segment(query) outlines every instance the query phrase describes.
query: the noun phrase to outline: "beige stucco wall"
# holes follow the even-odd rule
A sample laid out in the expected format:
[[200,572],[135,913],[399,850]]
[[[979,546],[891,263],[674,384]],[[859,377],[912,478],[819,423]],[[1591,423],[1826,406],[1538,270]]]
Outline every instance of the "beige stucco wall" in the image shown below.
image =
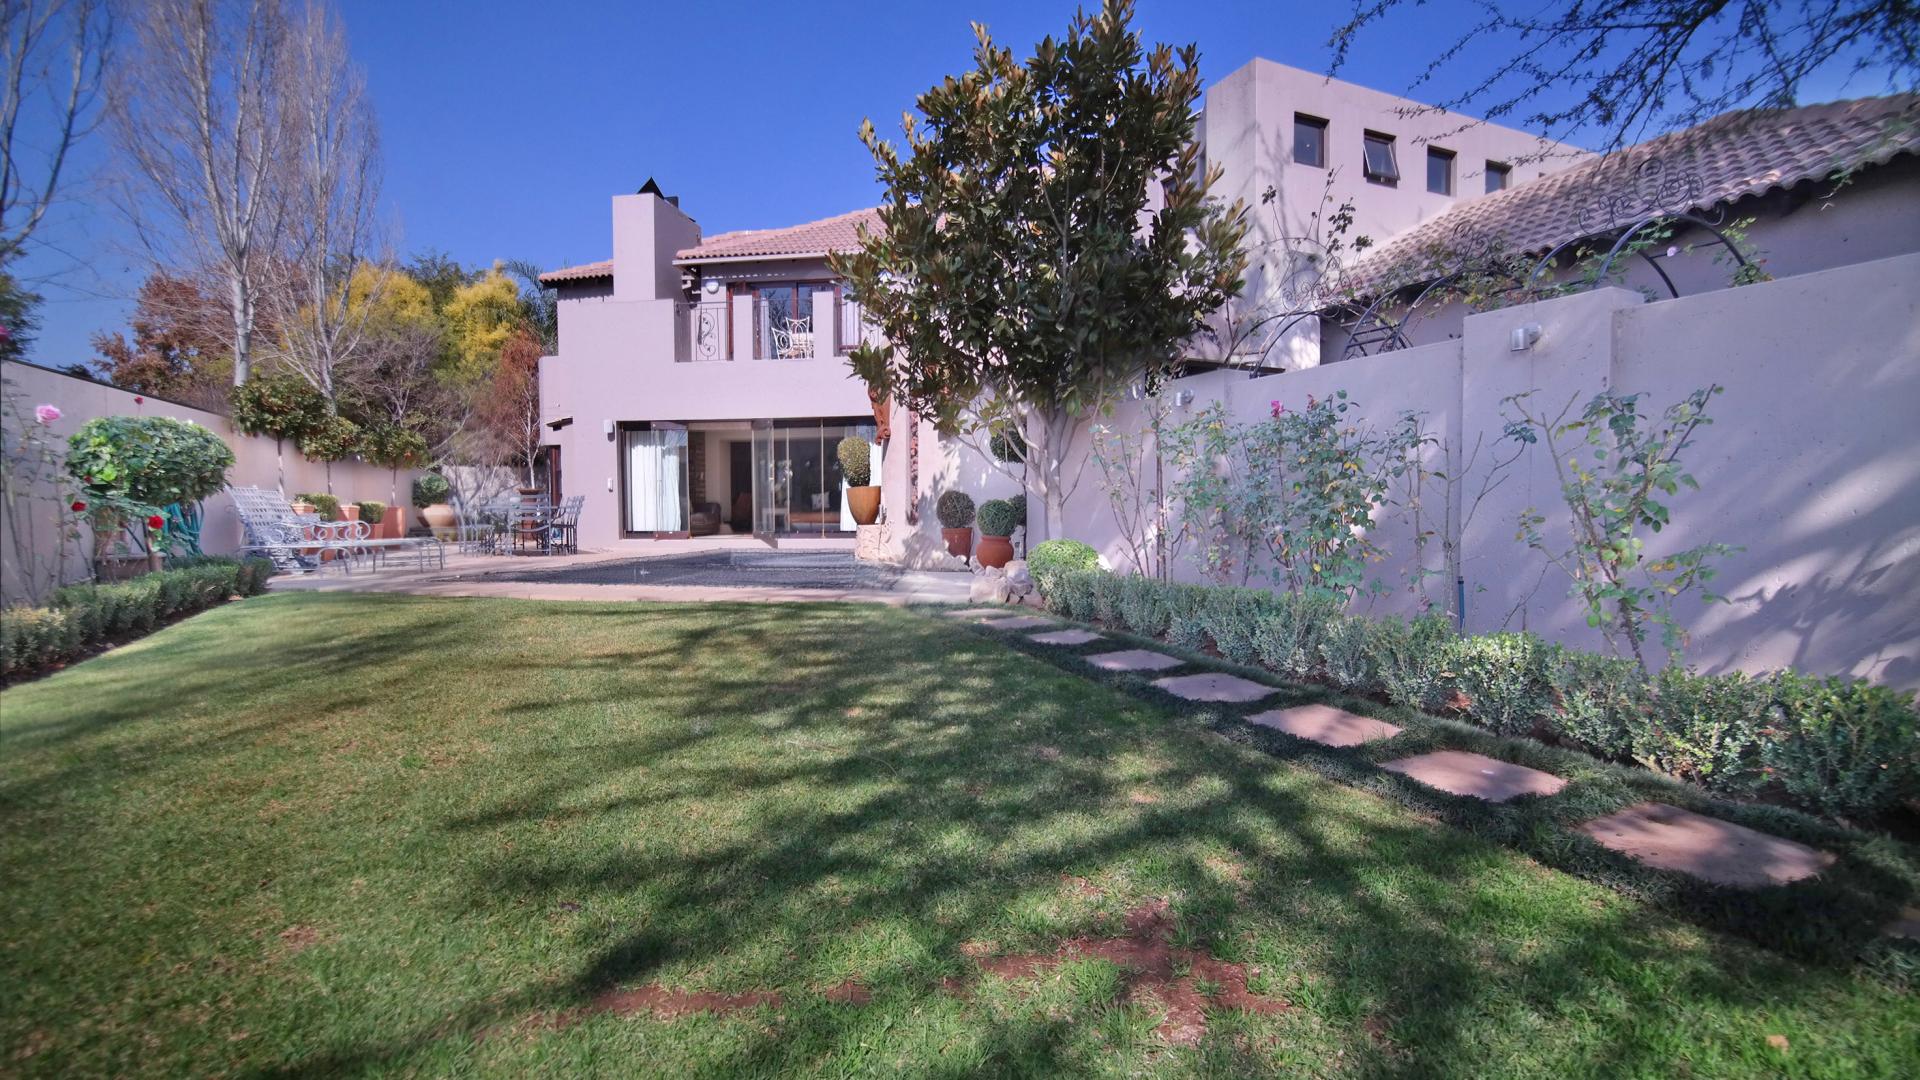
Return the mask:
[[[1195,395],[1176,421],[1220,400],[1239,421],[1263,418],[1277,399],[1292,406],[1345,389],[1368,423],[1383,424],[1410,409],[1447,441],[1448,469],[1473,491],[1501,443],[1507,397],[1533,390],[1539,407],[1584,401],[1602,388],[1647,395],[1645,407],[1660,410],[1699,386],[1724,385],[1684,462],[1702,489],[1674,498],[1674,524],[1649,542],[1655,556],[1710,541],[1739,545],[1713,584],[1729,603],[1684,602],[1677,613],[1694,634],[1686,658],[1706,670],[1760,671],[1789,665],[1812,673],[1859,675],[1903,688],[1920,687],[1920,314],[1920,253],[1656,303],[1619,287],[1468,317],[1459,338],[1342,363],[1252,378],[1238,371],[1214,371],[1172,384]],[[1571,645],[1599,647],[1561,573],[1515,540],[1515,518],[1529,506],[1545,512],[1551,542],[1565,539],[1565,511],[1549,459],[1537,448],[1522,456],[1462,532],[1468,630],[1526,628]],[[930,502],[947,482],[980,496],[1000,493],[968,448],[937,441],[923,428],[921,535],[896,538],[897,552],[931,548],[938,540]],[[1064,534],[1093,543],[1112,566],[1126,566],[1125,549],[1091,464],[1067,510]],[[1410,590],[1411,525],[1396,514],[1382,514],[1374,526],[1391,556],[1375,573],[1391,591],[1366,605],[1376,612],[1415,612],[1423,600]],[[903,512],[904,454],[889,451],[889,515]],[[1541,329],[1532,349],[1511,351],[1511,330],[1531,324]],[[1108,423],[1138,424],[1138,406],[1122,404]],[[1084,459],[1084,438],[1067,460]]]
[[[6,363],[3,369],[9,392],[22,403],[25,420],[31,423],[33,406],[44,403],[57,406],[64,414],[45,431],[60,446],[89,419],[118,415],[161,416],[196,423],[215,433],[234,450],[236,462],[228,477],[231,484],[274,488],[280,482],[283,459],[286,494],[330,491],[344,502],[373,501],[402,504],[409,515],[412,471],[398,474],[352,459],[331,465],[331,487],[327,465],[306,460],[289,445],[282,457],[273,439],[240,435],[225,416],[151,398],[140,401],[127,391],[26,364]],[[243,542],[241,524],[228,496],[222,493],[206,499],[202,546],[210,554],[233,554]],[[56,551],[57,520],[68,495],[47,485],[25,504],[32,518],[40,551]],[[8,603],[24,598],[33,572],[20,564],[10,544],[0,545],[0,591]],[[90,542],[73,546],[63,573],[69,581],[86,577],[85,552],[90,550]],[[4,436],[9,446],[17,444],[16,418],[10,414],[4,418]]]

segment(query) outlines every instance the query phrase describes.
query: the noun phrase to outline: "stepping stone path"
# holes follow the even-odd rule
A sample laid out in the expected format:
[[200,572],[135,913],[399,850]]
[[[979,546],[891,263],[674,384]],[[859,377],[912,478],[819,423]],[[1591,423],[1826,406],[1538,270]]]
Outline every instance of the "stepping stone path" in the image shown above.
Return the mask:
[[992,629],[1002,631],[1024,630],[1033,628],[1055,626],[1054,621],[1046,617],[1027,615],[983,620],[979,625]]
[[1232,703],[1243,703],[1257,701],[1276,692],[1275,688],[1226,673],[1211,672],[1199,674],[1163,678],[1155,681],[1154,686],[1178,697],[1193,701]]
[[1505,802],[1522,795],[1553,795],[1564,788],[1566,781],[1554,775],[1477,754],[1459,751],[1440,751],[1385,763],[1381,767],[1443,791],[1493,802]]
[[1285,709],[1271,710],[1248,717],[1249,722],[1278,730],[1307,740],[1334,747],[1349,747],[1392,737],[1402,732],[1400,727],[1374,718],[1362,716],[1321,704],[1312,704]]
[[978,618],[1005,614],[1010,609],[998,607],[992,608],[972,608],[945,612],[944,615],[949,618]]
[[1174,657],[1144,649],[1133,649],[1086,657],[1087,662],[1104,670],[1119,671],[1161,670],[1179,666],[1184,662]]
[[1069,646],[1085,644],[1103,639],[1101,634],[1078,628],[1031,635],[1030,640],[1044,644]]
[[1679,871],[1719,885],[1750,888],[1784,884],[1814,875],[1835,861],[1835,856],[1783,838],[1665,804],[1648,802],[1630,806],[1612,815],[1586,822],[1577,828],[1603,846],[1654,867]]

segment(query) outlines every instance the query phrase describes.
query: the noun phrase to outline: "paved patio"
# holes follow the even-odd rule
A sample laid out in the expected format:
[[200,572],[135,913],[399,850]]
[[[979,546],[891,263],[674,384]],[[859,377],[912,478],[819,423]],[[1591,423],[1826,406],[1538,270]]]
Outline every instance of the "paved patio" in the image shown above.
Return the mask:
[[965,602],[972,576],[964,572],[909,571],[854,560],[850,542],[783,543],[779,549],[743,540],[668,541],[569,556],[503,556],[448,553],[446,569],[415,570],[396,566],[382,571],[274,577],[272,591],[356,592],[558,600],[711,602],[716,601],[854,601],[896,604]]

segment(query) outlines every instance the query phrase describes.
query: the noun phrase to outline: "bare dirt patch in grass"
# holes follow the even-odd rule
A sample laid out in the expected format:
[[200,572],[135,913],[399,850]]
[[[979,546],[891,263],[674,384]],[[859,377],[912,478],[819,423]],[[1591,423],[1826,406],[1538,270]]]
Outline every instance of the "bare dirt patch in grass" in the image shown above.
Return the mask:
[[1134,908],[1126,914],[1124,938],[1072,938],[1051,953],[1014,954],[974,960],[984,974],[1010,979],[1023,979],[1040,975],[1072,960],[1091,958],[1109,961],[1124,971],[1122,1000],[1157,1010],[1164,1015],[1155,1032],[1170,1045],[1187,1046],[1197,1044],[1207,1031],[1206,1009],[1212,1007],[1267,1014],[1283,1013],[1291,1006],[1283,1000],[1256,994],[1247,988],[1248,977],[1259,974],[1256,967],[1219,961],[1197,950],[1173,947],[1169,942],[1172,928],[1167,901],[1156,898]]

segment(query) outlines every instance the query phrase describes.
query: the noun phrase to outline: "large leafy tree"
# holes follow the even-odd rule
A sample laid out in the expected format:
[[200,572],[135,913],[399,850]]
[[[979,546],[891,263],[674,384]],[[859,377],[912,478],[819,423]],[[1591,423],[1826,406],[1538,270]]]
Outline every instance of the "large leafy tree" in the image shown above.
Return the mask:
[[1063,39],[1046,38],[1023,63],[976,24],[975,69],[932,86],[904,119],[905,154],[864,122],[861,132],[887,193],[879,230],[833,262],[886,340],[853,353],[856,374],[950,434],[1013,433],[1027,444],[1025,480],[1046,510],[1041,532],[1051,535],[1086,462],[1071,451],[1077,432],[1132,384],[1156,385],[1175,369],[1183,344],[1241,287],[1245,209],[1221,206],[1207,194],[1218,172],[1202,168],[1194,117],[1201,84],[1196,47],[1144,46],[1132,28],[1130,0],[1109,0],[1097,15],[1078,14]]

